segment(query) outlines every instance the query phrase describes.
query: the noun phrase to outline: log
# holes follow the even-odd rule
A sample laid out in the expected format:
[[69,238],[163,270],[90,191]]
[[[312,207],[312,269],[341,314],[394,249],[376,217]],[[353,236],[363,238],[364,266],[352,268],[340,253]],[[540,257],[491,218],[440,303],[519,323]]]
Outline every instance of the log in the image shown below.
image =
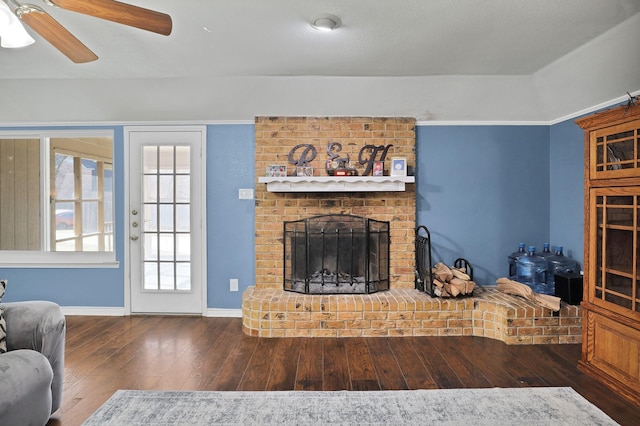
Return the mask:
[[532,289],[528,286],[524,284],[511,280],[505,277],[497,279],[497,287],[499,291],[506,293],[523,297],[529,300],[534,300],[534,293]]
[[463,271],[461,271],[458,269],[452,268],[451,270],[453,274],[454,277],[462,280],[469,281],[471,280],[471,277]]
[[477,284],[473,281],[467,281],[467,290],[466,294],[471,294],[473,291],[476,285]]
[[446,283],[444,284],[444,288],[451,296],[455,297],[459,295],[460,293],[459,289],[451,284],[452,283]]
[[450,281],[453,277],[453,273],[450,268],[445,265],[444,263],[440,262],[438,262],[434,267],[433,272],[436,277],[442,282],[446,282]]
[[535,293],[535,302],[553,311],[560,311],[560,304],[561,298],[549,295]]
[[498,290],[505,293],[519,296],[538,304],[553,311],[560,311],[560,298],[554,296],[536,293],[534,293],[532,289],[528,285],[511,280],[505,277],[497,279],[497,284]]
[[467,294],[466,285],[467,281],[462,279],[456,278],[454,278],[450,280],[450,282],[451,286],[456,288],[460,295],[461,294]]
[[444,286],[444,284],[440,281],[438,279],[434,279],[433,282],[435,286],[439,288],[443,288]]

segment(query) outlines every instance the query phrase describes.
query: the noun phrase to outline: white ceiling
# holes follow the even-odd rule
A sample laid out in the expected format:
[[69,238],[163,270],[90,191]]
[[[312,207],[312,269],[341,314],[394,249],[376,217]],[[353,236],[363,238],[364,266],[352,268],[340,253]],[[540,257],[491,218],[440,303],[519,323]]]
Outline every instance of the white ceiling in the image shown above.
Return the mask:
[[[635,94],[640,88],[640,0],[179,0],[129,0],[133,4],[169,13],[173,19],[173,33],[166,37],[50,7],[39,0],[29,0],[47,10],[100,57],[95,63],[74,64],[29,29],[37,43],[23,49],[0,49],[0,124],[122,122],[159,122],[252,120],[255,115],[333,115],[411,116],[423,121],[550,122],[599,105],[621,99],[627,91]],[[332,33],[319,32],[308,25],[311,18],[324,12],[339,16],[344,25]]]

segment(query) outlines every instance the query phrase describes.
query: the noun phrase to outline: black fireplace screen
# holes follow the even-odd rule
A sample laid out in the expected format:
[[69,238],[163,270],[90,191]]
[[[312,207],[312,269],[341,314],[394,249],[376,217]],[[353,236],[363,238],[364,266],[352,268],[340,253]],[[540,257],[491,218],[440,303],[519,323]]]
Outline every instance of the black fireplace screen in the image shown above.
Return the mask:
[[339,215],[317,216],[295,221],[284,221],[284,290],[308,294],[367,294],[389,289],[389,222],[379,221],[351,215]]

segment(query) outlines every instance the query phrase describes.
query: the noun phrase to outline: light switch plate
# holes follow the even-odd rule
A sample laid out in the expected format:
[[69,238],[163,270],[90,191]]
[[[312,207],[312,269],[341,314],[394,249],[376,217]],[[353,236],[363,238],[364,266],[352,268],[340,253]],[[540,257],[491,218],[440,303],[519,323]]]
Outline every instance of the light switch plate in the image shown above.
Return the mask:
[[239,188],[239,199],[252,199],[254,198],[254,194],[253,189],[245,189],[241,188],[240,190]]
[[235,292],[239,291],[238,290],[239,284],[239,280],[237,279],[230,279],[230,291]]

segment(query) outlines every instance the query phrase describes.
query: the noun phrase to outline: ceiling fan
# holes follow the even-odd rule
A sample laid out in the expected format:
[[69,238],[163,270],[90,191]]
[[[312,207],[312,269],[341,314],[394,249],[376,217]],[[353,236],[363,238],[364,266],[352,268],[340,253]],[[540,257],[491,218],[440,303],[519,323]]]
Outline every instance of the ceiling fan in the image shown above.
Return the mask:
[[[42,0],[48,5],[103,19],[152,32],[163,35],[169,35],[172,30],[172,18],[167,14],[112,0]],[[43,9],[36,5],[25,3],[20,3],[16,0],[2,0],[20,20],[46,40],[75,63],[83,63],[97,60],[98,56],[88,48],[70,32]]]

